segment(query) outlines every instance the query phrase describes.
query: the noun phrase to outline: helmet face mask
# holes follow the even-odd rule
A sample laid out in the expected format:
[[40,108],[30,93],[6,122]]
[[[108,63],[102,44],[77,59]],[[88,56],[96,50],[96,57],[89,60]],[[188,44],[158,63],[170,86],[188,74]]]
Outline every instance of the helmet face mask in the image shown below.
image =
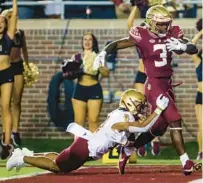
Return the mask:
[[172,21],[172,17],[169,11],[164,7],[160,5],[157,5],[152,7],[147,11],[146,18],[146,22],[148,27],[151,32],[159,36],[160,37],[165,37],[170,29],[171,27]]
[[140,92],[138,90],[132,89],[128,89],[130,90],[126,90],[122,95],[120,100],[119,107],[120,107],[124,108],[133,114],[133,115],[138,117],[139,114],[144,114],[146,110],[146,99],[144,95]]
[[165,37],[167,34],[169,30],[171,25],[171,21],[167,22],[155,22],[155,25],[153,30],[151,30],[152,32],[156,34],[160,37]]

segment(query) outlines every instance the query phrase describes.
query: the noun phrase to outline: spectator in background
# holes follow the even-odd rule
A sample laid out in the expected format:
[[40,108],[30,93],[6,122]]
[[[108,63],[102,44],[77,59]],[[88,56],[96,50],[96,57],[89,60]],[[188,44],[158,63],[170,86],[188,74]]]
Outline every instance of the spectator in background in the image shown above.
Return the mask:
[[74,112],[74,121],[78,124],[84,127],[85,125],[86,118],[88,118],[89,128],[90,131],[93,132],[97,129],[99,125],[99,121],[98,120],[102,105],[103,101],[103,95],[101,86],[98,80],[99,73],[107,77],[109,74],[108,68],[100,66],[98,70],[94,71],[93,72],[92,65],[96,56],[99,51],[98,44],[96,37],[91,33],[87,33],[83,36],[82,41],[82,48],[81,57],[83,61],[83,69],[84,73],[78,78],[78,81],[73,94],[72,101]]
[[61,14],[61,4],[59,4],[63,1],[61,0],[54,0],[52,1],[58,4],[49,4],[45,5],[45,13],[46,17],[51,18],[60,18]]
[[[197,93],[196,98],[196,103],[195,108],[198,125],[198,130],[197,139],[199,151],[198,150],[197,160],[202,160],[202,83],[202,49],[196,54],[192,55],[192,61],[194,62],[196,70],[197,77],[198,83]],[[202,25],[202,19],[199,19],[197,22],[196,27],[199,32],[198,32],[192,40],[192,41],[195,45],[201,38],[202,40],[202,32],[203,34]]]
[[1,147],[0,155],[1,159],[6,159],[9,155],[10,157],[12,150],[13,152],[13,146],[11,143],[11,134],[12,116],[10,108],[14,78],[13,72],[10,63],[10,54],[14,37],[15,35],[17,23],[17,14],[18,10],[17,5],[17,0],[13,0],[13,11],[11,15],[10,21],[8,26],[7,20],[4,15],[0,15],[0,40],[1,38],[0,47],[1,47],[0,54],[0,82],[1,104],[1,117],[3,125],[3,133],[1,143],[2,149]]
[[[14,146],[20,146],[21,144],[20,135],[18,131],[20,119],[21,111],[21,102],[24,86],[24,80],[23,73],[24,69],[23,64],[23,60],[21,56],[21,52],[22,50],[24,60],[28,67],[29,69],[28,58],[28,54],[26,40],[25,35],[23,30],[18,29],[15,34],[10,55],[10,61],[14,76],[14,83],[12,97],[12,131],[11,138]],[[12,12],[12,10],[13,9],[3,10],[2,15],[3,15],[7,18],[8,24],[9,26],[10,24],[10,20]]]
[[116,14],[117,18],[128,18],[128,17],[130,13],[132,8],[129,0],[110,0],[114,2]]

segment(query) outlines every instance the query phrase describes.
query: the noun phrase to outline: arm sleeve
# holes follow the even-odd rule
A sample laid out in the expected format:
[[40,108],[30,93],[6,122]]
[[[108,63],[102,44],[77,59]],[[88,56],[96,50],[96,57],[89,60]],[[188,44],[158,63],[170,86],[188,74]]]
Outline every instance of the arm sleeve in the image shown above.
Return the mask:
[[155,117],[154,118],[149,124],[144,127],[139,127],[129,126],[129,132],[132,133],[136,133],[134,132],[139,133],[141,133],[149,131],[149,130],[154,124],[156,122],[160,115],[158,115]]

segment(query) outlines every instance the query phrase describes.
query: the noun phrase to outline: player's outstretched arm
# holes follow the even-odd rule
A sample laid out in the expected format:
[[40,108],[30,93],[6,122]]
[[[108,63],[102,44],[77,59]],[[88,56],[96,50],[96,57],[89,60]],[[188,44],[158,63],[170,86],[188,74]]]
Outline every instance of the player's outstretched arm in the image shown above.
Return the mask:
[[104,49],[104,51],[108,54],[109,54],[116,51],[120,49],[122,49],[134,46],[136,45],[128,38],[130,37],[126,37],[121,39],[120,39],[112,42],[107,45]]
[[93,68],[93,70],[99,70],[97,69],[101,66],[105,66],[105,61],[107,56],[112,53],[118,50],[119,49],[123,49],[129,47],[135,46],[135,44],[128,38],[130,37],[125,37],[125,38],[118,40],[114,41],[110,43],[105,47],[103,51],[100,52],[97,56],[94,61]]
[[168,105],[169,101],[169,99],[161,94],[157,99],[156,101],[157,107],[153,113],[149,116],[148,116],[146,120],[141,123],[137,121],[133,122],[123,122],[115,123],[112,127],[112,129],[117,130],[121,130],[128,131],[132,133],[139,132],[147,132],[153,125],[156,122],[160,115],[163,110],[165,110]]

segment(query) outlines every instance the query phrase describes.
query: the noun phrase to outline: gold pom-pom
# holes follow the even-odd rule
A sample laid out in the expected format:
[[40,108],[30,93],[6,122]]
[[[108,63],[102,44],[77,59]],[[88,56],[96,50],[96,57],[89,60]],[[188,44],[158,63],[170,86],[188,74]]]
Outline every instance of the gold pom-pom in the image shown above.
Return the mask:
[[35,82],[37,82],[39,74],[39,70],[37,66],[33,63],[29,63],[28,65],[24,62],[23,61],[24,70],[23,74],[26,88],[27,87],[32,87]]

